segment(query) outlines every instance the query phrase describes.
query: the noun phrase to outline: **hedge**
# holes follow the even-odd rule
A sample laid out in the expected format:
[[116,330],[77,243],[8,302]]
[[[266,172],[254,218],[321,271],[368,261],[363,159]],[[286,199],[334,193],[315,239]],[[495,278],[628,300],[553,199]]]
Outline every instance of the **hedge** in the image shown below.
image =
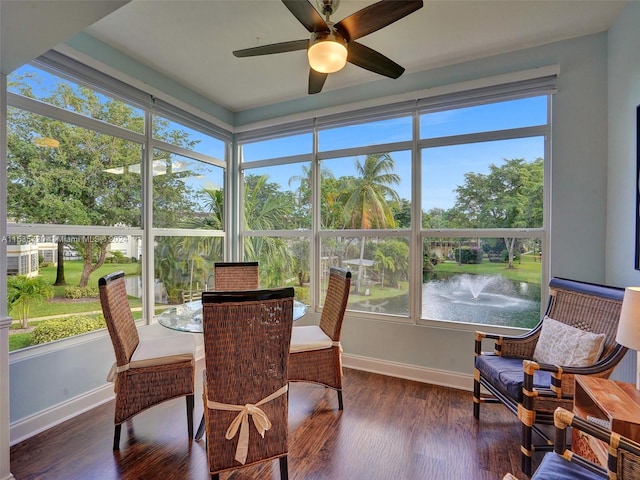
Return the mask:
[[106,324],[102,315],[96,316],[74,316],[62,318],[45,320],[41,321],[33,330],[31,338],[31,345],[41,344],[104,328],[106,328]]

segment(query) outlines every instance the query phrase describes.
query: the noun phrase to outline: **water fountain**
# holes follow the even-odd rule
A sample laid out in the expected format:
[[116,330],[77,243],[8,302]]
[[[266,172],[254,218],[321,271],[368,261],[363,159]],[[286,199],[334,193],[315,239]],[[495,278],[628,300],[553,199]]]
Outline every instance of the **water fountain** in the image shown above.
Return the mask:
[[482,275],[458,274],[432,279],[423,284],[422,300],[423,304],[422,318],[449,320],[473,323],[530,327],[534,326],[540,318],[539,299],[539,288],[532,292],[531,285],[524,282],[515,282],[499,275]]

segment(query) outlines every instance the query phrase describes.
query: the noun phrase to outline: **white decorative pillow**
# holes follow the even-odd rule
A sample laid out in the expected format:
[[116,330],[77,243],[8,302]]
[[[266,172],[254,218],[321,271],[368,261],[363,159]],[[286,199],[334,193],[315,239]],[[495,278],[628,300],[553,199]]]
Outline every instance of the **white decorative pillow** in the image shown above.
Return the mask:
[[561,366],[585,367],[594,364],[599,358],[604,347],[605,334],[595,334],[565,324],[546,316],[544,316],[540,335],[537,342],[533,357],[535,361]]

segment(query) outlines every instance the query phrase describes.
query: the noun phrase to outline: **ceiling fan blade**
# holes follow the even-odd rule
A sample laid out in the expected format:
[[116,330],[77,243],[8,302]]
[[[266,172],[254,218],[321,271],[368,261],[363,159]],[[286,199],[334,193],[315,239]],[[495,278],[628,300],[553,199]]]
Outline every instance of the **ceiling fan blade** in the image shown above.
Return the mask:
[[355,40],[385,27],[419,9],[423,6],[423,0],[383,0],[362,9],[336,23],[335,28],[349,41]]
[[300,50],[307,50],[309,42],[308,38],[303,40],[299,40],[279,43],[260,46],[244,49],[234,51],[233,55],[237,57],[246,57],[281,53]]
[[308,0],[281,0],[289,10],[310,33],[316,32],[329,31],[329,28],[325,21],[319,13]]
[[313,94],[319,93],[321,91],[328,76],[328,74],[318,72],[310,68],[309,78],[308,93]]
[[352,42],[348,44],[348,53],[347,60],[348,62],[375,73],[392,78],[398,78],[404,73],[405,69],[385,56],[374,50],[366,46],[356,42]]

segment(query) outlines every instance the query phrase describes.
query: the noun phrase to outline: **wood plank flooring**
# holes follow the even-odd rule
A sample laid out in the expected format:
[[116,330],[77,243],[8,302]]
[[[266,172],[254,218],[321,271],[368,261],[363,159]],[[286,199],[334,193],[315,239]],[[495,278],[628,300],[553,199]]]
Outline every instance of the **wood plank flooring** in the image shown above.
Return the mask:
[[[344,411],[338,411],[336,392],[316,385],[293,383],[290,392],[289,478],[293,480],[391,480],[444,479],[499,480],[508,470],[522,479],[528,478],[519,470],[519,422],[501,405],[482,405],[480,423],[473,419],[471,393],[345,368]],[[113,422],[113,403],[109,402],[12,447],[10,453],[11,471],[17,480],[81,480],[144,479],[183,480],[208,479],[205,442],[190,441],[187,437],[185,405],[184,398],[166,402],[134,417],[133,421],[123,426],[120,452],[112,452]],[[274,461],[222,474],[220,480],[279,479],[278,461]],[[201,376],[198,371],[195,418],[197,423],[202,415]]]

